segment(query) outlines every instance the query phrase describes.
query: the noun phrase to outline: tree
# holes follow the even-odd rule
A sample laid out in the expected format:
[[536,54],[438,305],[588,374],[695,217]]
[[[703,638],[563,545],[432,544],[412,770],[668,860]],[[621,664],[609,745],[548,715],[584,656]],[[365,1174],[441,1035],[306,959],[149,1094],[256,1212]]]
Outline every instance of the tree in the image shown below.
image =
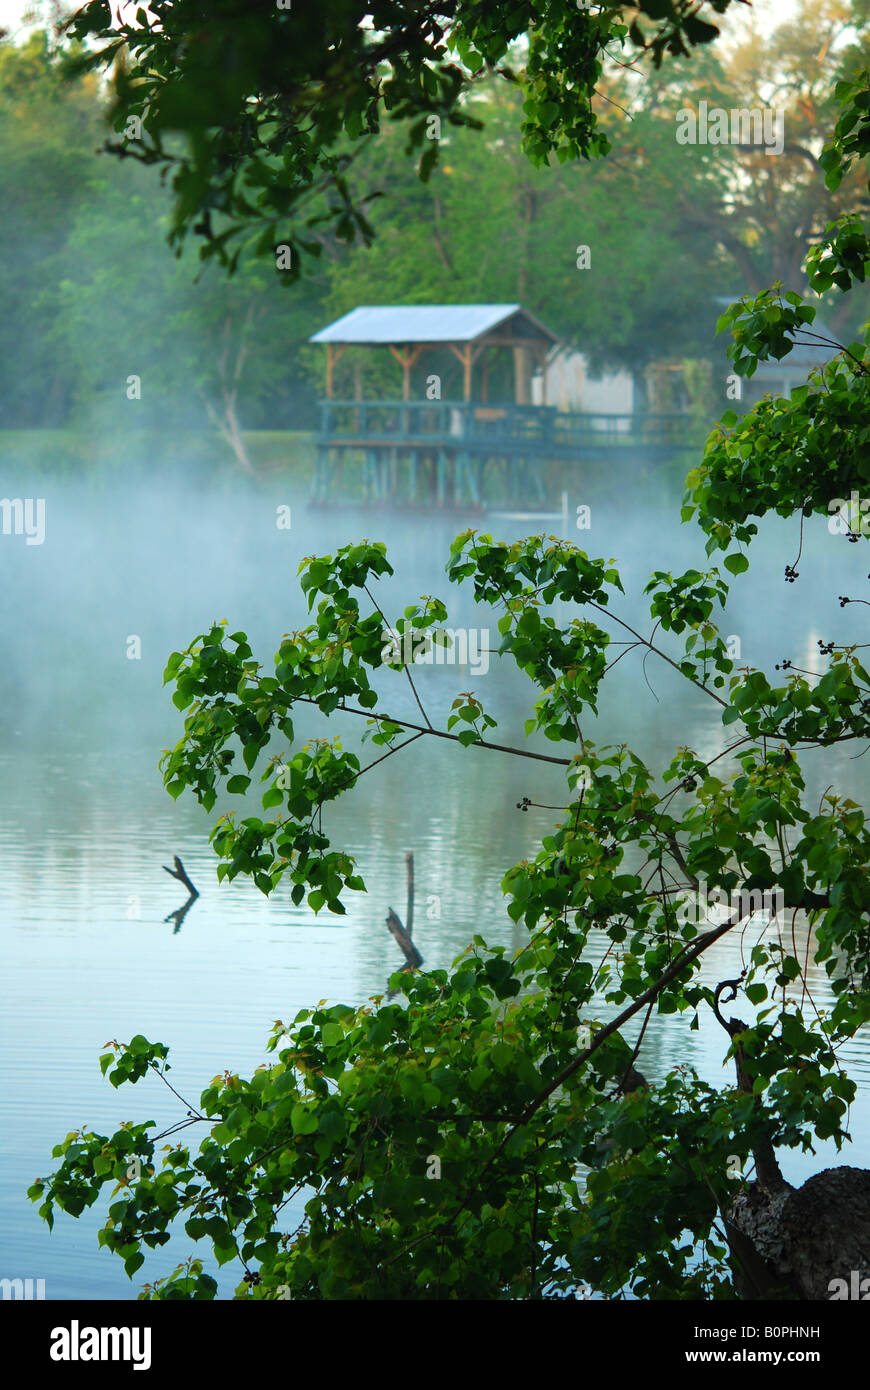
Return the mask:
[[[870,1276],[870,1173],[843,1166],[817,1174],[796,1192],[783,1178],[776,1153],[831,1138],[840,1149],[855,1088],[838,1054],[870,1017],[870,838],[863,809],[831,788],[818,806],[806,804],[802,754],[870,735],[870,679],[855,644],[824,643],[825,672],[736,670],[717,623],[730,591],[721,571],[655,572],[646,588],[654,630],[649,637],[611,611],[619,572],[567,543],[537,536],[508,545],[469,531],[452,545],[447,574],[499,614],[500,654],[526,674],[539,694],[525,728],[530,745],[508,749],[493,740],[494,720],[474,694],[458,695],[446,729],[433,728],[419,700],[404,636],[421,652],[447,617],[442,601],[427,596],[390,621],[372,591],[391,569],[383,545],[364,542],[301,563],[313,624],[281,641],[273,675],[263,675],[244,634],[216,625],[167,660],[185,732],[161,763],[170,795],[190,789],[209,812],[220,794],[245,796],[259,767],[265,816],[222,814],[211,832],[221,878],[248,874],[266,895],[289,881],[293,900],[340,914],[343,894],[363,890],[352,859],[324,833],[322,810],[383,760],[425,737],[451,741],[464,758],[512,756],[543,760],[567,780],[564,820],[533,860],[513,866],[503,878],[511,919],[528,927],[528,940],[511,959],[477,935],[451,971],[399,973],[391,983],[406,1001],[316,1008],[274,1025],[269,1044],[278,1059],[247,1077],[217,1076],[172,1132],[126,1124],[110,1137],[77,1130],[55,1148],[59,1169],[29,1190],[49,1224],[57,1207],[75,1216],[116,1184],[101,1240],[135,1274],[143,1245],[164,1245],[176,1219],[222,1263],[241,1261],[240,1298],[557,1298],[571,1295],[582,1280],[614,1298],[627,1284],[641,1298],[828,1297],[845,1272]],[[862,513],[851,493],[865,482],[866,338],[848,345],[789,399],[765,399],[743,418],[724,416],[691,476],[683,520],[697,519],[730,577],[744,574],[758,516],[822,513],[860,538]],[[682,746],[657,774],[625,745],[599,749],[582,731],[614,662],[632,651],[667,662],[721,711],[724,746],[708,758]],[[736,1084],[712,1089],[685,1065],[650,1085],[636,1069],[653,1009],[690,1028],[704,1007],[720,1022]],[[734,370],[747,374],[811,334],[815,307],[775,288],[731,307],[719,326],[732,329]],[[832,187],[870,152],[870,71],[836,89],[843,110],[821,160]],[[831,225],[809,263],[810,285],[848,290],[870,262],[870,243],[859,210]],[[709,986],[698,977],[703,955],[760,909],[770,918],[739,978]],[[364,719],[379,756],[366,766],[336,738],[296,743],[296,722],[314,709],[349,725]],[[113,1085],[167,1072],[167,1048],[138,1035],[100,1059]],[[145,1298],[213,1298],[216,1283],[199,1259],[144,1290]],[[826,970],[836,1003],[822,1016],[805,985],[809,959]],[[180,1141],[152,1168],[159,1140],[195,1124],[208,1128],[197,1153]],[[291,1195],[309,1193],[301,1228],[284,1232],[280,1215]],[[575,605],[578,615],[561,626],[550,611],[554,602]],[[632,1018],[643,1020],[633,1048],[621,1034]],[[740,1016],[725,1017],[722,1007],[741,995]]]
[[[355,300],[516,297],[586,351],[593,325],[593,368],[627,367],[643,396],[645,370],[667,340],[673,357],[709,355],[710,301],[731,286],[756,292],[777,277],[800,290],[799,261],[821,229],[824,186],[815,151],[828,120],[832,79],[856,68],[866,45],[866,20],[859,4],[827,0],[812,22],[782,25],[772,41],[753,34],[723,61],[703,47],[716,32],[687,7],[652,4],[653,30],[643,18],[626,29],[617,10],[599,13],[569,4],[503,9],[459,4],[421,13],[392,9],[382,31],[360,28],[362,14],[326,7],[314,28],[271,6],[268,18],[255,6],[239,17],[232,3],[209,7],[208,32],[190,29],[200,12],[196,4],[174,4],[157,27],[112,33],[100,5],[88,5],[70,24],[74,36],[101,35],[108,45],[83,60],[87,65],[115,65],[115,153],[157,165],[173,176],[176,247],[192,232],[204,241],[200,251],[235,264],[233,245],[248,238],[270,257],[278,243],[290,247],[292,268],[279,278],[286,287],[325,253],[333,310],[341,313],[352,285]],[[774,160],[753,148],[677,147],[673,125],[680,106],[703,97],[727,107],[776,103],[785,108],[788,148]],[[224,91],[212,82],[206,111],[198,75],[224,43],[232,43],[234,78]],[[574,256],[579,239],[596,248],[595,274],[578,276]],[[345,243],[369,244],[376,231],[383,242],[373,258],[342,254]],[[638,58],[648,49],[659,68],[639,82]],[[414,190],[408,153],[416,151],[423,185]],[[829,309],[836,327],[846,302],[837,294]],[[478,255],[470,229],[479,227],[486,254]],[[130,118],[142,124],[141,140],[127,136]],[[126,44],[140,65],[131,79]],[[411,51],[429,76],[414,75]],[[188,153],[174,136],[177,130],[192,142]],[[245,107],[244,85],[259,96]],[[327,89],[315,88],[326,64]],[[609,161],[594,158],[614,146]],[[292,31],[291,47],[277,41]]]
[[[329,310],[337,316],[363,302],[520,302],[590,358],[593,370],[616,367],[634,372],[638,381],[666,339],[670,354],[708,353],[715,282],[726,283],[731,272],[712,232],[698,234],[694,221],[673,218],[673,187],[678,181],[685,201],[713,212],[720,203],[722,174],[702,167],[674,142],[674,118],[639,112],[628,129],[613,135],[614,150],[604,161],[533,168],[519,146],[523,102],[517,89],[495,78],[477,87],[473,109],[484,130],[441,130],[439,160],[425,184],[414,178],[400,130],[388,128],[348,174],[349,188],[361,191],[379,175],[386,191],[369,213],[376,236],[371,247],[346,248],[328,242]],[[578,271],[578,243],[591,248],[591,268]]]
[[[866,7],[861,0],[830,0],[810,5],[802,1],[793,17],[781,22],[772,33],[754,26],[727,50],[705,51],[693,64],[663,70],[645,84],[623,80],[621,99],[632,114],[647,109],[673,120],[678,108],[697,108],[702,99],[712,108],[775,111],[781,121],[782,150],[772,158],[759,144],[697,145],[690,150],[696,180],[687,183],[683,173],[685,160],[660,168],[660,189],[689,235],[716,238],[732,267],[727,283],[755,295],[777,280],[803,294],[810,288],[803,264],[809,250],[823,237],[825,224],[860,199],[860,181],[854,172],[838,190],[826,185],[824,168],[819,160],[824,139],[837,118],[834,84],[859,74],[870,58]],[[826,297],[822,310],[836,332],[852,332],[869,312],[864,292],[847,298],[836,291]],[[707,197],[696,197],[705,170],[708,174]]]
[[[241,241],[255,239],[260,254],[281,243],[293,246],[296,274],[305,254],[319,255],[320,244],[313,232],[325,224],[343,241],[372,237],[363,199],[351,198],[346,175],[354,156],[381,127],[385,116],[404,125],[411,150],[420,150],[420,175],[427,178],[438,157],[437,143],[425,138],[430,116],[457,127],[476,122],[469,99],[478,73],[493,72],[524,89],[524,144],[532,162],[596,157],[608,149],[592,102],[609,47],[625,41],[659,65],[667,55],[683,55],[715,38],[719,30],[703,16],[725,14],[732,0],[648,0],[596,10],[564,0],[543,5],[514,0],[440,0],[437,4],[353,2],[321,5],[304,20],[266,0],[175,0],[150,27],[110,29],[102,0],[91,0],[69,22],[66,32],[92,49],[73,69],[109,68],[113,73],[115,130],[122,133],[131,114],[139,118],[142,130],[107,147],[170,172],[174,198],[173,242],[179,246],[191,231],[202,239],[201,254],[236,267]],[[166,143],[176,131],[188,137],[186,152]]]
[[[246,257],[230,281],[198,266],[205,283],[197,283],[197,263],[190,254],[175,259],[167,250],[168,205],[151,171],[129,166],[113,171],[117,177],[94,182],[92,199],[77,215],[66,241],[70,272],[58,285],[58,313],[53,333],[64,358],[73,368],[76,382],[75,406],[88,417],[98,407],[116,419],[132,409],[163,426],[202,427],[206,420],[217,430],[245,473],[254,473],[243,433],[283,390],[293,369],[298,342],[309,322],[317,293],[307,284],[294,298],[274,293],[274,269]],[[141,404],[129,405],[124,388],[131,376],[138,377]]]
[[34,34],[21,48],[0,40],[0,193],[3,211],[0,221],[0,259],[5,270],[0,288],[0,421],[6,428],[51,425],[64,422],[74,385],[73,376],[51,333],[57,314],[57,285],[67,271],[65,253],[69,224],[85,196],[100,130],[96,79],[90,75],[73,87],[62,81],[44,35]]
[[[295,375],[300,340],[307,336],[323,291],[309,275],[292,296],[274,294],[275,277],[286,273],[245,257],[231,281],[189,254],[175,259],[166,244],[171,204],[155,173],[129,159],[118,165],[98,156],[96,149],[105,121],[106,105],[95,76],[84,73],[74,85],[64,80],[62,61],[43,34],[34,34],[21,48],[0,41],[0,195],[4,209],[0,239],[5,274],[0,290],[0,409],[6,427],[60,426],[91,419],[95,411],[119,418],[131,409],[163,426],[200,427],[210,420],[246,470],[251,471],[242,430],[269,422],[288,395],[288,379]],[[131,374],[140,377],[141,405],[128,406],[124,389]]]

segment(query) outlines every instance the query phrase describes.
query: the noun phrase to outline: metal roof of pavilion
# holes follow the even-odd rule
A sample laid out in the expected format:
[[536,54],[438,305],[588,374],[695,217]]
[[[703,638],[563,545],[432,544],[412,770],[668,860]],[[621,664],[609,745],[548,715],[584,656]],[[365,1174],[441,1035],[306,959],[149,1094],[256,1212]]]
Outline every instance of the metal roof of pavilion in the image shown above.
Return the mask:
[[531,336],[542,335],[554,343],[560,341],[554,334],[518,304],[491,304],[481,305],[360,306],[310,337],[309,341],[316,343],[375,345],[472,342],[519,315],[534,332]]

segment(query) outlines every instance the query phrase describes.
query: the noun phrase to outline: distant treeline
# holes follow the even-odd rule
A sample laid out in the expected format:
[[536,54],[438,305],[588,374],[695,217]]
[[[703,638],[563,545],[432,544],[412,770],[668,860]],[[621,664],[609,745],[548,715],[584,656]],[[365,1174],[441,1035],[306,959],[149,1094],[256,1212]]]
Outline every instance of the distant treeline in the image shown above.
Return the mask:
[[[623,368],[642,388],[653,362],[713,363],[714,371],[684,373],[716,406],[727,367],[713,332],[721,296],[736,297],[782,278],[787,287],[804,287],[801,261],[814,234],[853,196],[848,181],[832,196],[812,153],[827,132],[831,76],[867,61],[863,27],[845,54],[813,41],[813,61],[797,51],[804,38],[786,27],[763,43],[752,37],[728,59],[698,52],[683,70],[645,79],[619,70],[601,81],[612,115],[613,153],[605,161],[534,169],[518,147],[521,94],[496,77],[481,82],[473,103],[484,130],[432,126],[439,156],[427,183],[419,181],[402,133],[389,123],[352,163],[348,176],[358,193],[384,193],[366,205],[376,236],[372,247],[342,244],[331,232],[314,233],[321,253],[290,286],[270,254],[246,255],[229,281],[212,264],[203,270],[192,246],[178,258],[167,245],[171,202],[154,169],[98,151],[107,139],[123,139],[107,125],[104,99],[92,76],[68,82],[45,36],[35,35],[21,48],[0,40],[0,429],[138,427],[218,430],[244,465],[246,431],[313,429],[323,378],[322,351],[306,342],[312,332],[359,303],[520,302],[590,358],[593,369]],[[677,112],[704,99],[722,108],[751,106],[773,75],[793,72],[785,100],[785,149],[773,159],[763,149],[677,144]],[[388,354],[345,354],[337,370],[336,389],[399,393],[399,370]],[[866,296],[844,309],[835,291],[821,313],[845,343],[869,310]],[[589,268],[581,268],[580,245],[589,246]]]

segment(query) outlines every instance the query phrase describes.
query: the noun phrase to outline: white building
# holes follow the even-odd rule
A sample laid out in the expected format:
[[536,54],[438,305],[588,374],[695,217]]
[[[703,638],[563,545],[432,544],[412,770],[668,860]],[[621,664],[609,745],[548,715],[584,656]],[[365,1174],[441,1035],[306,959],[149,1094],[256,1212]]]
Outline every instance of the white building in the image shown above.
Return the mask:
[[559,410],[614,415],[632,415],[634,408],[634,384],[630,373],[623,371],[607,373],[597,376],[590,374],[585,354],[566,349],[558,349],[546,365],[546,393],[540,371],[532,378],[532,404],[544,404],[555,405]]

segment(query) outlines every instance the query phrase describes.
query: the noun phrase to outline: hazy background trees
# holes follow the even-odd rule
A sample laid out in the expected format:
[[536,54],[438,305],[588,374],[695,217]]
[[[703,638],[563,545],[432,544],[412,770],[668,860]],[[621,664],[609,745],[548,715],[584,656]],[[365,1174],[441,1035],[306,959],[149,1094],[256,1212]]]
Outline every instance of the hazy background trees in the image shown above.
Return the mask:
[[[213,265],[201,265],[194,244],[178,259],[166,245],[172,203],[156,170],[97,152],[107,136],[107,93],[92,72],[68,82],[47,35],[35,34],[22,46],[0,40],[0,429],[109,425],[133,373],[144,379],[141,419],[169,427],[218,431],[246,468],[245,429],[311,429],[321,388],[322,356],[305,342],[311,332],[359,303],[520,301],[589,358],[592,371],[621,368],[632,373],[642,398],[646,371],[658,358],[723,363],[713,332],[718,296],[732,298],[782,279],[787,289],[807,289],[800,261],[834,215],[856,198],[848,180],[832,195],[816,159],[831,122],[832,79],[858,70],[870,53],[870,8],[865,0],[826,0],[802,7],[773,33],[733,26],[737,38],[652,70],[611,65],[601,84],[601,118],[613,147],[608,158],[533,168],[519,147],[522,97],[510,81],[494,75],[474,84],[465,105],[484,131],[443,123],[437,162],[427,183],[418,180],[405,129],[388,121],[359,154],[346,177],[356,198],[377,187],[382,195],[364,206],[376,235],[372,248],[339,240],[329,219],[313,235],[320,257],[307,259],[300,280],[287,285],[265,259],[245,261],[229,281]],[[675,112],[701,100],[727,108],[770,104],[784,111],[786,139],[782,156],[731,146],[677,146]],[[832,290],[820,315],[846,341],[869,311],[865,289],[847,298]],[[390,363],[361,366],[362,383],[389,391]],[[580,244],[591,247],[591,269],[578,271],[575,255]]]

